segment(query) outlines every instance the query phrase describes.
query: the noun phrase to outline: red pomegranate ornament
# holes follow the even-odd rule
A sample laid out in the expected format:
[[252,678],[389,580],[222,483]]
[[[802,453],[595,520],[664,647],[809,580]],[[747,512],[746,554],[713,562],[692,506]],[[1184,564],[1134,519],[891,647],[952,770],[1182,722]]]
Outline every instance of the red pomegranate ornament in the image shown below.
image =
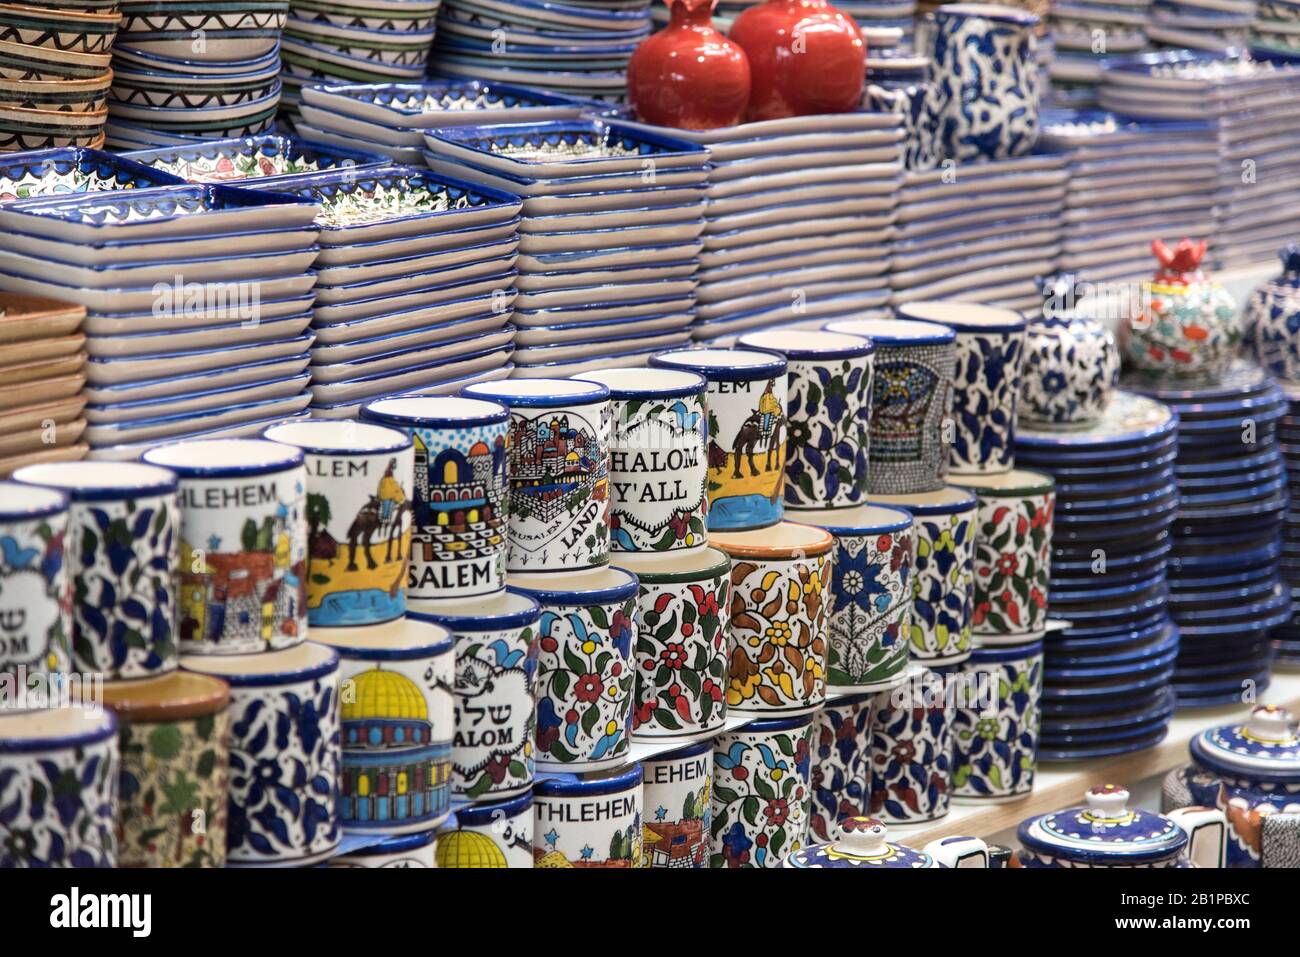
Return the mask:
[[734,125],[741,121],[750,98],[751,78],[749,63],[743,50],[714,27],[710,16],[716,0],[667,0],[672,15],[668,26],[640,43],[630,60],[627,73],[629,99],[638,119],[648,123],[682,129],[705,130]]
[[769,0],[742,13],[733,24],[728,35],[743,48],[749,59],[753,82],[746,119],[757,121],[795,116],[856,111],[860,106],[865,74],[866,44],[855,21],[823,0]]

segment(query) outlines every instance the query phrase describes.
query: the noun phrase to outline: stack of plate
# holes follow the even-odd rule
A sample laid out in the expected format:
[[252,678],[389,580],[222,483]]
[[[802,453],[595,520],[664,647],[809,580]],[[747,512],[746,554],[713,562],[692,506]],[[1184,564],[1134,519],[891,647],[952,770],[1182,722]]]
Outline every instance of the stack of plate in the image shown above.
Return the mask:
[[1063,210],[1069,179],[1065,152],[1038,152],[1022,157],[961,166],[955,177],[949,168],[906,172],[900,194],[890,280],[893,304],[936,299],[955,299],[1029,311],[1042,305],[1034,280],[1055,271],[1060,247]]
[[1050,27],[1055,46],[1055,56],[1050,69],[1053,99],[1056,104],[1083,107],[1094,105],[1102,73],[1102,61],[1108,57],[1142,52],[1148,49],[1146,26],[1150,0],[1065,0],[1053,5],[1049,18]]
[[621,102],[626,96],[626,65],[639,42],[650,34],[649,0],[570,0],[564,4],[545,0],[444,0],[438,16],[438,31],[429,72],[508,83],[582,97]]
[[400,392],[447,392],[486,377],[505,377],[515,329],[510,323],[514,289],[520,201],[516,196],[411,167],[387,166],[367,169],[340,169],[277,179],[270,188],[319,205],[315,297],[310,371],[313,417],[354,418],[363,401]]
[[865,112],[788,118],[700,132],[662,129],[641,124],[628,124],[644,131],[677,137],[708,148],[711,165],[697,296],[696,339],[713,339],[753,329],[794,322],[814,323],[888,309],[889,252],[901,166],[902,131],[898,114]]
[[109,99],[108,144],[116,149],[131,149],[261,133],[272,127],[281,98],[279,35],[287,17],[288,0],[229,0],[215,5],[187,0],[160,3],[156,0],[121,0],[122,26],[113,61],[114,77]]
[[1058,483],[1049,605],[1052,617],[1070,622],[1069,628],[1046,635],[1041,760],[1067,760],[1127,752],[1151,746],[1163,738],[1174,707],[1171,687],[1180,636],[1167,611],[1166,565],[1171,549],[1171,528],[1179,504],[1173,464],[1177,453],[1178,418],[1169,408],[1144,397],[1119,390],[1097,424],[1066,431],[1043,431],[1021,425],[1016,434],[1016,464],[1052,474]]
[[426,71],[435,31],[440,0],[290,0],[288,18],[282,39],[284,103],[289,110],[298,107],[301,87],[325,79],[377,83],[420,80]]
[[16,468],[40,462],[76,460],[85,456],[88,446],[79,440],[87,425],[82,413],[87,400],[79,393],[84,382],[85,336],[79,331],[86,314],[84,307],[70,303],[0,292],[0,478],[7,478]]
[[1295,172],[1300,159],[1300,129],[1293,120],[1300,110],[1300,65],[1271,63],[1183,51],[1120,58],[1107,66],[1099,98],[1102,107],[1119,114],[1156,119],[1208,120],[1216,126],[1219,163],[1216,228],[1212,234],[1212,254],[1218,268],[1257,262],[1271,255],[1276,247],[1294,238],[1294,221],[1300,213],[1300,176]]
[[1250,39],[1251,50],[1260,56],[1279,55],[1290,58],[1300,55],[1300,0],[1259,0]]
[[1268,632],[1291,619],[1291,595],[1280,581],[1278,559],[1282,527],[1288,504],[1287,476],[1276,430],[1288,409],[1287,398],[1261,368],[1240,361],[1214,385],[1191,388],[1152,387],[1136,380],[1129,386],[1168,403],[1180,416],[1176,472],[1181,496],[1170,563],[1170,611],[1183,637],[1174,683],[1181,707],[1239,703],[1244,692],[1262,689],[1269,682],[1271,650]]
[[869,45],[866,62],[866,83],[892,90],[903,90],[925,83],[928,77],[930,61],[927,56],[912,53],[897,49],[878,49]]
[[373,84],[310,84],[303,87],[296,128],[308,139],[383,153],[398,162],[413,165],[423,164],[423,131],[470,124],[535,122],[576,118],[592,104],[575,98],[483,81],[446,79],[411,83]]
[[1290,499],[1284,522],[1282,550],[1279,566],[1282,580],[1292,599],[1290,619],[1272,632],[1276,664],[1292,666],[1300,665],[1300,382],[1280,382],[1288,401],[1288,413],[1279,424],[1278,434],[1285,463]]
[[1218,172],[1215,131],[1209,123],[1189,121],[1126,121],[1106,112],[1044,111],[1042,145],[1069,152],[1070,181],[1066,197],[1060,267],[1086,281],[1099,282],[1149,276],[1152,266],[1150,243],[1154,237],[1173,243],[1183,236],[1211,235],[1214,230],[1214,204]]
[[1148,15],[1147,34],[1153,44],[1168,48],[1224,52],[1245,47],[1256,13],[1256,0],[1153,0]]
[[[897,49],[903,52],[912,50],[917,0],[836,0],[833,5],[841,12],[853,18],[861,29],[869,50]],[[714,23],[720,30],[727,31],[734,20],[748,8],[762,2],[762,0],[719,0],[713,12]],[[653,6],[652,13],[657,29],[669,23],[670,12],[668,3]]]
[[189,182],[208,183],[259,180],[258,188],[273,188],[270,183],[278,177],[343,168],[364,168],[389,165],[389,157],[330,145],[316,144],[280,135],[263,135],[256,137],[222,140],[122,154],[126,158],[173,175]]
[[595,119],[450,128],[426,133],[426,162],[434,171],[473,180],[523,197],[514,321],[518,327],[515,376],[564,376],[591,368],[641,365],[650,354],[688,341],[695,312],[695,287],[704,221],[708,150],[693,143]]
[[[201,434],[248,434],[269,422],[305,413],[312,295],[317,205],[293,197],[217,186],[175,185],[22,200],[0,207],[0,289],[76,302],[89,309],[83,326],[87,339],[85,434],[93,458],[132,458],[159,441]],[[161,172],[143,167],[143,176],[165,177]]]
[[103,144],[107,93],[113,76],[110,70],[111,50],[120,26],[116,0],[56,0],[42,4],[0,4],[0,153],[64,146],[99,146]]

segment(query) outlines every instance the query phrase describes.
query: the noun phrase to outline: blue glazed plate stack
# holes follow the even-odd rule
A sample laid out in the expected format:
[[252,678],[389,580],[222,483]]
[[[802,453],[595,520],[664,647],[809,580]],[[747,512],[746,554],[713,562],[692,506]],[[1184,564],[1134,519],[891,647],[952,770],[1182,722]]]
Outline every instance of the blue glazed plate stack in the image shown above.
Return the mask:
[[632,123],[637,128],[686,139],[708,149],[711,163],[700,266],[695,338],[713,339],[755,329],[801,321],[817,327],[824,320],[887,312],[889,257],[901,163],[902,132],[897,114],[861,112],[800,117],[747,124],[710,131],[671,131]]
[[505,83],[587,98],[621,102],[626,96],[626,66],[639,42],[651,33],[649,0],[572,0],[562,3],[549,0],[444,0],[438,18],[438,32],[429,72],[442,76],[470,77],[486,81]]
[[1183,637],[1174,682],[1180,706],[1204,706],[1241,702],[1243,693],[1264,688],[1270,680],[1270,631],[1291,618],[1291,597],[1279,574],[1283,524],[1288,505],[1288,481],[1277,430],[1289,408],[1286,397],[1265,371],[1240,360],[1214,385],[1197,387],[1149,386],[1136,379],[1126,384],[1168,404],[1180,417],[1176,471],[1181,495],[1170,562],[1170,611]]
[[1252,26],[1250,38],[1250,47],[1253,53],[1262,57],[1277,56],[1288,60],[1300,56],[1300,3],[1295,0],[1258,0],[1256,11],[1256,18]]
[[1287,396],[1288,410],[1278,427],[1278,435],[1285,464],[1290,498],[1283,529],[1282,553],[1279,562],[1281,577],[1292,601],[1290,618],[1272,633],[1276,664],[1292,667],[1300,666],[1300,382],[1281,382],[1280,386]]
[[410,83],[365,84],[315,83],[303,87],[296,127],[307,139],[386,154],[398,162],[414,165],[423,164],[424,131],[448,127],[485,123],[516,123],[575,119],[593,104],[584,100],[506,85],[472,80],[441,79]]
[[1039,151],[1023,157],[906,173],[899,197],[890,281],[893,304],[939,299],[954,299],[1029,311],[1042,305],[1035,280],[1056,270],[1069,176],[1066,153]]
[[317,205],[287,195],[199,185],[152,185],[175,177],[119,159],[135,171],[139,188],[20,200],[0,208],[0,288],[86,305],[86,439],[95,458],[129,459],[158,441],[201,435],[251,434],[269,422],[306,414],[311,312]]
[[298,108],[302,86],[328,79],[345,82],[375,82],[418,81],[425,73],[435,32],[440,0],[291,0],[282,42],[284,101],[287,111]]
[[1167,48],[1222,52],[1246,47],[1250,29],[1256,18],[1256,0],[1153,0],[1148,13],[1147,35],[1153,44]]
[[[916,0],[838,0],[832,4],[836,9],[853,18],[861,29],[869,51],[896,49],[904,53],[912,49],[917,5]],[[715,25],[721,30],[729,29],[731,22],[748,8],[762,2],[762,0],[719,0],[713,13]],[[655,5],[652,11],[657,28],[666,25],[670,14],[668,4]]]
[[1144,277],[1151,272],[1151,239],[1159,236],[1172,244],[1182,236],[1211,235],[1214,229],[1214,206],[1218,177],[1215,132],[1211,124],[1189,121],[1133,121],[1102,112],[1052,110],[1043,114],[1043,146],[1069,152],[1070,181],[1066,197],[1059,267],[1085,281],[1099,282]]
[[289,7],[288,0],[231,0],[217,4],[188,0],[160,3],[155,0],[121,0],[122,21],[113,59],[114,76],[108,104],[107,146],[123,151],[190,141],[252,135],[272,128],[281,99],[279,42]]
[[542,123],[455,127],[426,132],[426,163],[439,174],[459,177],[523,196],[513,322],[517,327],[514,376],[565,376],[589,369],[642,365],[651,353],[688,342],[696,307],[695,288],[704,219],[708,151],[685,140],[639,131],[625,124],[595,120],[572,120]]
[[1049,20],[1056,53],[1051,67],[1052,99],[1056,105],[1082,107],[1095,106],[1098,85],[1102,76],[1102,62],[1106,57],[1143,52],[1150,48],[1146,34],[1147,15],[1151,0],[1066,0],[1053,4]]
[[314,263],[316,278],[310,372],[313,417],[353,418],[364,401],[398,393],[447,393],[473,381],[508,375],[514,329],[510,322],[515,283],[520,201],[513,195],[423,170],[392,165],[360,169],[343,168],[276,179],[272,188],[318,205],[319,253]]
[[256,137],[211,141],[185,146],[174,146],[122,154],[124,157],[195,183],[213,183],[260,180],[259,187],[266,187],[278,177],[341,168],[361,168],[388,165],[390,161],[386,156],[308,142],[281,135],[269,134]]
[[1179,425],[1177,415],[1156,401],[1119,390],[1097,423],[1060,432],[1020,427],[1016,435],[1016,464],[1052,474],[1057,484],[1049,607],[1053,618],[1069,621],[1069,628],[1046,635],[1040,760],[1067,760],[1122,753],[1152,746],[1164,737],[1175,704],[1171,684],[1181,636],[1168,612],[1166,573],[1179,497],[1174,470]]
[[1300,64],[1259,62],[1241,58],[1182,50],[1118,58],[1107,62],[1099,98],[1100,107],[1120,115],[1149,119],[1209,121],[1215,127],[1218,162],[1218,187],[1212,253],[1217,268],[1253,263],[1269,257],[1278,246],[1294,239],[1294,220],[1300,213],[1300,178],[1293,175],[1300,158],[1300,129],[1293,120],[1300,110]]

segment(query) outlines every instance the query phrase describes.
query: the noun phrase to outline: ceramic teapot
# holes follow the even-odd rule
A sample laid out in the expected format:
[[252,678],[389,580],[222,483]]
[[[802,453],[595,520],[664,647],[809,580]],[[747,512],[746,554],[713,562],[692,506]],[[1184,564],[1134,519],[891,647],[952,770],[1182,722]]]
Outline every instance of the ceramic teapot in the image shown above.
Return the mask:
[[1280,275],[1261,284],[1253,291],[1244,311],[1244,346],[1257,362],[1275,376],[1284,379],[1300,379],[1300,244],[1289,244],[1279,252],[1284,268]]
[[1233,298],[1218,282],[1208,279],[1199,266],[1208,245],[1203,239],[1196,243],[1184,237],[1172,251],[1161,239],[1152,241],[1152,250],[1160,264],[1154,279],[1142,285],[1143,307],[1125,321],[1121,329],[1125,358],[1134,369],[1162,378],[1185,378],[1216,375],[1224,371],[1232,360],[1241,336]]
[[1101,867],[1223,867],[1227,823],[1221,810],[1192,806],[1163,815],[1128,807],[1130,795],[1123,787],[1108,784],[1088,789],[1085,804],[1030,818],[1020,824],[1017,834],[1022,846],[1010,862],[1016,867],[1084,868]]
[[1019,417],[1028,423],[1082,426],[1097,420],[1104,411],[1112,393],[1120,368],[1119,350],[1113,336],[1078,300],[1078,285],[1073,274],[1063,274],[1038,282],[1044,299],[1043,313],[1029,324],[1026,338]]
[[1227,817],[1227,865],[1233,867],[1295,867],[1300,865],[1300,740],[1294,715],[1284,708],[1266,704],[1255,708],[1248,720],[1242,723],[1214,727],[1198,734],[1189,745],[1194,764],[1173,773],[1181,777],[1190,800],[1213,798],[1214,805]]
[[782,867],[811,869],[816,868],[989,868],[989,848],[981,839],[970,837],[950,837],[931,842],[921,851],[887,841],[887,828],[881,820],[867,817],[848,817],[839,822],[839,839],[830,844],[811,845],[787,857]]

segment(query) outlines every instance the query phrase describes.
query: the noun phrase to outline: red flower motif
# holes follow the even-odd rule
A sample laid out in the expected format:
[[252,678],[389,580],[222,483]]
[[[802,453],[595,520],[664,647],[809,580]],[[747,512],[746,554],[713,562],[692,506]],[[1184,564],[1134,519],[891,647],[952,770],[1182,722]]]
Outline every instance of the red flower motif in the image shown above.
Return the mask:
[[594,703],[599,699],[604,689],[603,685],[598,675],[589,673],[579,677],[575,687],[575,693],[578,700],[588,703]]
[[1034,605],[1040,610],[1046,607],[1046,602],[1044,594],[1036,587],[1031,587],[1030,598]]
[[1017,569],[1019,564],[1018,559],[1014,552],[1003,552],[996,562],[997,571],[1003,574],[1013,574]]
[[672,529],[677,540],[683,540],[689,531],[689,514],[684,511],[679,511],[670,520],[669,524]]
[[773,826],[780,826],[786,822],[788,815],[788,809],[787,802],[783,799],[773,799],[767,806],[763,812],[769,824]]
[[891,550],[892,546],[892,536],[889,534],[883,534],[878,537],[876,545],[878,551],[883,552],[887,552]]
[[495,756],[488,761],[485,769],[495,784],[500,784],[505,778],[508,772],[509,759],[501,756]]
[[676,643],[667,643],[664,650],[660,654],[661,659],[668,668],[675,670],[681,669],[686,663],[686,653],[684,645]]
[[546,635],[541,638],[539,643],[542,650],[552,654],[558,650],[558,643],[555,638]]

